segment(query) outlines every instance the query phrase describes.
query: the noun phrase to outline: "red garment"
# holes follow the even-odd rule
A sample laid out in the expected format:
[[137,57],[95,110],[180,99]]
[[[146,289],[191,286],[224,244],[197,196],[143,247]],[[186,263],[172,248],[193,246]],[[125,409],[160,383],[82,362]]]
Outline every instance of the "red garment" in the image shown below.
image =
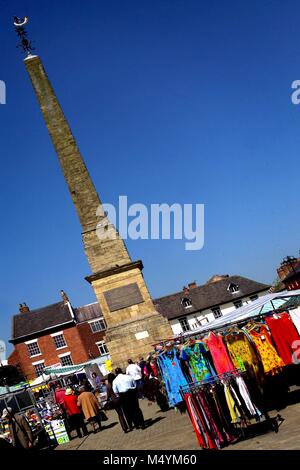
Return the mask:
[[57,389],[55,392],[55,397],[56,403],[62,405],[64,404],[65,394],[65,389]]
[[72,415],[81,414],[81,410],[78,406],[77,403],[78,397],[74,395],[67,395],[66,397],[65,395],[64,404],[68,415]]
[[279,354],[283,360],[286,365],[293,364],[293,354],[297,345],[292,348],[294,341],[299,341],[300,337],[288,313],[283,313],[279,315],[278,314],[279,318],[271,317],[266,318],[266,323],[270,330],[272,335],[273,340],[275,344]]
[[210,332],[207,338],[204,339],[205,344],[207,345],[211,353],[215,368],[218,374],[221,374],[235,369],[233,364],[229,356],[221,334],[216,335],[214,332]]

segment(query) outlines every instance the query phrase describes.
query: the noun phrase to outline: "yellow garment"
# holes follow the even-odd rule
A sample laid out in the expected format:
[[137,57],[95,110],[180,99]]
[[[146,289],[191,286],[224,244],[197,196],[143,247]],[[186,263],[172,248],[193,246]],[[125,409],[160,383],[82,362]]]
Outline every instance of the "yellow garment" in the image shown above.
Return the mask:
[[228,386],[229,385],[225,385],[224,387],[224,391],[226,400],[229,410],[231,418],[231,422],[234,424],[238,422],[240,417],[241,417],[240,413],[233,398]]
[[112,372],[113,368],[112,369],[112,364],[111,360],[106,360],[105,362],[105,366],[108,371],[111,372]]
[[250,330],[250,334],[255,344],[260,355],[265,373],[273,375],[281,371],[285,364],[281,358],[277,353],[276,348],[271,344],[271,339],[267,330],[265,327],[261,327],[259,333]]
[[257,380],[260,385],[262,385],[264,381],[263,374],[263,370],[261,362],[254,348],[251,343],[242,331],[234,334],[228,334],[225,339],[228,351],[231,359],[235,367],[239,369],[245,369],[249,374],[251,376]]

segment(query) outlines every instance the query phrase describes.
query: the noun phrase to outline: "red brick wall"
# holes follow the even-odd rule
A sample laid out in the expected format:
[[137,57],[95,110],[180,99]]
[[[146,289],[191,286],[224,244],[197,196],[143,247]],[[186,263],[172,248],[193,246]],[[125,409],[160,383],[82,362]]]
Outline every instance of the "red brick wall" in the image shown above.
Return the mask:
[[62,331],[64,335],[67,346],[57,350],[53,339],[50,334],[37,338],[41,353],[42,354],[34,357],[30,357],[26,343],[22,343],[15,345],[15,350],[8,359],[8,363],[16,366],[15,362],[17,359],[23,372],[29,380],[36,378],[35,368],[31,363],[43,360],[46,367],[60,362],[59,354],[70,352],[74,364],[78,364],[86,361],[90,359],[81,335],[77,326],[73,326]]
[[86,351],[89,356],[90,360],[92,358],[99,357],[100,355],[99,350],[96,344],[96,342],[100,341],[105,340],[105,331],[94,333],[92,331],[89,323],[87,322],[83,322],[85,323],[77,324],[77,327]]

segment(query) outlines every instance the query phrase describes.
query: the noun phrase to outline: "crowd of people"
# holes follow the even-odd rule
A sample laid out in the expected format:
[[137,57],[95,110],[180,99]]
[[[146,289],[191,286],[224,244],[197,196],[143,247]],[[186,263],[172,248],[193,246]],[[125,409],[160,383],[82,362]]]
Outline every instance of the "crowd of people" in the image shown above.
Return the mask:
[[[155,364],[150,357],[145,361],[142,357],[136,362],[128,358],[128,365],[125,372],[120,368],[116,368],[115,373],[109,373],[107,377],[101,377],[94,371],[91,376],[91,381],[86,379],[79,384],[68,381],[66,386],[62,386],[60,382],[54,383],[54,399],[65,422],[66,430],[71,438],[71,431],[76,431],[77,437],[81,438],[88,435],[87,424],[91,424],[92,430],[95,434],[103,429],[101,422],[108,419],[105,410],[116,410],[121,428],[125,434],[135,429],[145,429],[145,420],[138,401],[147,399],[151,402],[157,402],[163,411],[168,410],[168,403],[166,397],[161,390],[161,384],[158,378],[158,372]],[[2,418],[8,421],[13,447],[29,449],[33,447],[34,440],[30,426],[25,416],[15,414],[11,408],[3,410]],[[104,405],[102,408],[100,398],[105,395]]]

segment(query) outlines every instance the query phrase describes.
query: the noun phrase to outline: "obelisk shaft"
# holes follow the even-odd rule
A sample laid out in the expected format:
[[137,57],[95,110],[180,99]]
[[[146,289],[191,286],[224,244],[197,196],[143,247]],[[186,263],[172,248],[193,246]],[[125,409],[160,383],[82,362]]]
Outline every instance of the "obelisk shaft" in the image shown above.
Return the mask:
[[[24,61],[40,106],[43,116],[62,168],[70,193],[81,223],[84,248],[93,273],[110,269],[118,265],[129,264],[131,260],[123,240],[114,231],[115,237],[98,238],[96,229],[101,218],[97,212],[101,206],[101,202],[89,174],[67,121],[42,64],[38,56],[29,56]],[[115,229],[110,226],[110,231]]]

